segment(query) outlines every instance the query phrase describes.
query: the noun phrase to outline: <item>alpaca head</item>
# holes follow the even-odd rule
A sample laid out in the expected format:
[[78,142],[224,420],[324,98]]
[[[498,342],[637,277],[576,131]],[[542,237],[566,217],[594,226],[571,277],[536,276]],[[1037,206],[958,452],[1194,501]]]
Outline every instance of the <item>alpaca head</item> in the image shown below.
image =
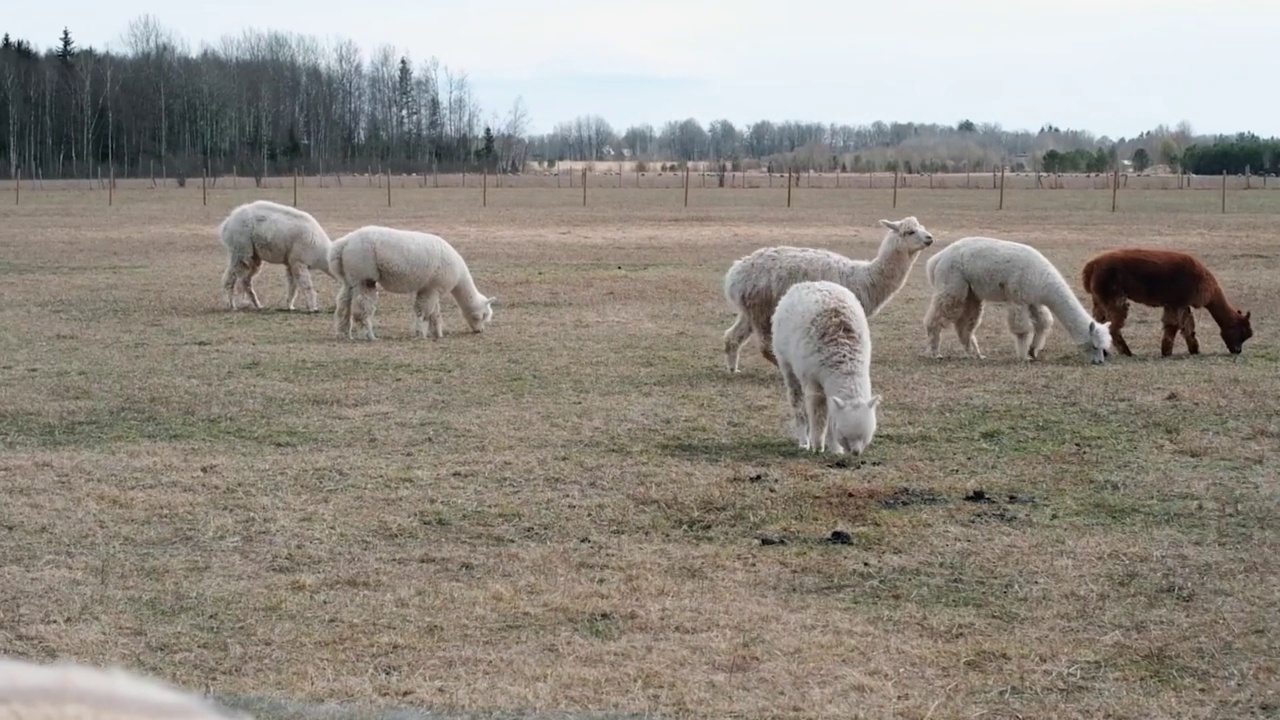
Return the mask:
[[482,303],[475,306],[479,310],[469,310],[465,313],[468,324],[475,333],[481,333],[486,329],[487,325],[493,318],[493,304],[497,298],[493,297],[484,298]]
[[841,451],[861,454],[871,442],[877,427],[876,409],[880,400],[880,395],[874,395],[868,400],[846,400],[834,395],[830,397],[828,411],[828,430],[830,435],[827,443]]
[[1230,321],[1221,327],[1221,335],[1224,342],[1231,354],[1241,354],[1244,342],[1252,337],[1252,331],[1250,323],[1251,312],[1243,312],[1236,310]]
[[899,221],[879,220],[880,224],[887,228],[893,233],[890,237],[896,240],[898,245],[911,254],[916,254],[933,243],[933,235],[913,216],[909,216]]
[[1089,340],[1084,346],[1086,351],[1090,356],[1091,364],[1105,364],[1105,354],[1110,350],[1112,343],[1110,328],[1110,322],[1099,323],[1091,320],[1088,328]]

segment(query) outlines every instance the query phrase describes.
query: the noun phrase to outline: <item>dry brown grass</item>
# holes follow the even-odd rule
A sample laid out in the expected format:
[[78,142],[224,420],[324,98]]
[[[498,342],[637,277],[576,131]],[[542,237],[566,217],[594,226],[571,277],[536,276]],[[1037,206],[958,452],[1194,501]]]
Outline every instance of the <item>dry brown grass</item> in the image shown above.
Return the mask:
[[[987,193],[902,191],[895,211],[884,191],[802,193],[788,212],[782,191],[698,194],[685,211],[678,192],[599,192],[588,209],[570,192],[506,189],[483,210],[470,189],[403,193],[394,208],[368,189],[308,190],[303,202],[335,236],[371,222],[437,231],[456,242],[484,291],[502,298],[491,332],[473,336],[449,301],[443,341],[409,339],[409,298],[384,294],[376,319],[379,343],[337,341],[328,314],[222,311],[216,223],[254,190],[216,191],[202,208],[198,190],[119,190],[113,209],[97,191],[35,192],[0,210],[0,314],[4,351],[0,367],[0,653],[121,664],[219,695],[404,705],[450,712],[493,710],[612,710],[696,717],[1276,717],[1280,712],[1280,537],[1280,418],[1276,227],[1280,193],[1241,193],[1238,213],[1220,215],[1212,193],[1146,192],[1111,215],[1109,192],[1023,192],[1004,214],[992,211]],[[1018,363],[996,311],[978,330],[988,361],[964,361],[952,333],[942,362],[924,357],[925,253],[902,291],[874,321],[873,384],[884,397],[878,437],[860,462],[802,455],[785,436],[782,384],[749,344],[741,377],[724,372],[721,335],[732,319],[719,287],[729,262],[765,243],[815,244],[870,257],[882,236],[875,220],[915,213],[944,243],[975,232],[1034,242],[1076,286],[1088,255],[1129,240],[1190,250],[1204,258],[1239,304],[1253,311],[1256,333],[1240,359],[1228,357],[1207,314],[1198,312],[1204,356],[1158,358],[1159,310],[1135,308],[1128,337],[1138,355],[1091,368],[1057,327],[1040,364]],[[284,274],[271,266],[258,279],[263,301],[280,306]],[[331,310],[334,284],[322,276],[316,283]],[[851,545],[825,542],[834,529],[850,533]],[[261,193],[288,202],[289,190]]]

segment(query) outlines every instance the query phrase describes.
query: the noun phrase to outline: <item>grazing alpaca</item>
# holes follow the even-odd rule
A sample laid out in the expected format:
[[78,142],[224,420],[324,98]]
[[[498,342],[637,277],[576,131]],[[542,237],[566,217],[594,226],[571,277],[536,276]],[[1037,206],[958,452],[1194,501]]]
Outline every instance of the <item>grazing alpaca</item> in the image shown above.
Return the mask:
[[1111,342],[1108,323],[1095,322],[1079,301],[1059,271],[1036,249],[1021,243],[984,237],[967,237],[953,243],[930,258],[926,264],[926,275],[934,290],[931,304],[925,316],[929,353],[939,358],[940,331],[947,325],[954,323],[957,334],[968,352],[982,359],[974,333],[981,320],[984,302],[1009,303],[1008,328],[1014,338],[1017,355],[1024,360],[1037,358],[1052,327],[1050,313],[1061,322],[1075,342],[1083,346],[1094,364],[1103,364]]
[[1121,334],[1127,315],[1130,300],[1143,305],[1163,308],[1161,356],[1171,355],[1176,335],[1181,334],[1191,355],[1200,353],[1192,308],[1205,308],[1219,325],[1223,341],[1231,354],[1241,354],[1244,341],[1251,338],[1250,312],[1242,312],[1230,303],[1213,273],[1198,259],[1186,253],[1159,249],[1125,248],[1101,253],[1087,262],[1082,271],[1082,281],[1093,300],[1093,315],[1100,321],[1109,319],[1112,339],[1120,354],[1133,355]]
[[230,720],[250,717],[242,713],[232,713],[196,695],[146,677],[142,677],[118,668],[103,669],[73,663],[39,664],[14,658],[0,657],[0,718],[54,720]]
[[783,246],[761,248],[735,262],[726,274],[724,281],[725,295],[738,314],[734,323],[724,334],[726,364],[730,372],[738,372],[741,346],[753,333],[757,335],[761,352],[767,361],[776,366],[777,362],[771,347],[771,318],[781,297],[793,284],[803,281],[827,280],[841,284],[855,293],[868,317],[873,317],[902,287],[920,252],[933,242],[933,237],[915,217],[910,216],[898,221],[880,220],[880,224],[889,230],[873,260],[854,260],[829,250]]
[[876,411],[881,396],[873,395],[870,381],[871,337],[865,313],[856,295],[846,287],[830,281],[808,281],[793,284],[782,297],[771,320],[772,344],[795,421],[801,447],[818,453],[829,447],[837,454],[848,452],[860,455],[871,442],[877,427]]
[[412,332],[418,337],[444,337],[440,301],[444,294],[451,294],[474,334],[483,332],[492,319],[495,297],[487,297],[479,292],[466,262],[452,245],[438,235],[371,225],[358,229],[334,241],[329,252],[330,273],[343,283],[336,300],[335,325],[337,334],[352,339],[354,327],[358,327],[366,340],[375,340],[372,321],[379,285],[385,292],[415,295]]
[[254,278],[264,263],[282,264],[286,266],[287,295],[286,306],[292,312],[299,289],[305,292],[308,310],[312,313],[318,311],[317,299],[310,273],[313,269],[330,275],[328,264],[329,237],[313,216],[303,211],[266,200],[260,200],[237,206],[219,226],[220,239],[227,253],[227,267],[222,277],[229,309],[236,310],[235,290],[238,285],[257,310],[263,307],[253,287]]

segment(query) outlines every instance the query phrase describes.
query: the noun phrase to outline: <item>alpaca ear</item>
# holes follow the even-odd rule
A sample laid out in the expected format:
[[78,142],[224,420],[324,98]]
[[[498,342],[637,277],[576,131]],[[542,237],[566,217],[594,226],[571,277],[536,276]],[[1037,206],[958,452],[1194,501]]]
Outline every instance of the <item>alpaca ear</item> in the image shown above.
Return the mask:
[[1097,328],[1097,324],[1096,321],[1091,321],[1090,324],[1089,328],[1089,332],[1091,333],[1095,332]]
[[873,409],[877,407],[881,399],[881,394],[875,394],[867,403],[868,409]]
[[488,306],[492,306],[497,299],[497,296],[495,296],[487,298],[486,303]]
[[1251,311],[1249,311],[1244,314],[1244,320],[1248,321],[1250,319],[1251,315]]
[[879,222],[885,227],[895,232],[899,231],[901,227],[901,221],[890,221],[882,218]]
[[846,408],[848,403],[836,395],[831,397],[833,403],[838,409],[842,410]]

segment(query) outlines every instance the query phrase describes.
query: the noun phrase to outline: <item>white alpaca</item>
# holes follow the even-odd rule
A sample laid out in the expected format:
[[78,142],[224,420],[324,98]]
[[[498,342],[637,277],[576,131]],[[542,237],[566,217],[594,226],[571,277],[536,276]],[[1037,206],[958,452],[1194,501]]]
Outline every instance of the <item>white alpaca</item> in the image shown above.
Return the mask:
[[966,237],[944,248],[926,262],[926,275],[935,292],[925,318],[929,353],[939,358],[940,332],[949,324],[954,324],[958,336],[966,351],[983,359],[974,334],[981,320],[984,302],[1008,303],[1008,328],[1014,339],[1017,356],[1025,360],[1037,358],[1052,328],[1054,316],[1063,324],[1074,341],[1083,347],[1094,364],[1103,364],[1111,342],[1109,323],[1097,323],[1085,309],[1059,271],[1035,248],[1021,243],[984,237]]
[[293,311],[299,287],[307,293],[308,311],[318,312],[317,300],[310,273],[314,269],[330,275],[327,258],[331,239],[312,215],[300,210],[265,200],[259,200],[236,207],[219,226],[219,235],[228,255],[227,268],[222,278],[229,308],[236,310],[235,290],[237,283],[258,310],[263,306],[253,288],[253,280],[265,262],[286,265],[287,307]]
[[149,678],[145,678],[117,668],[101,669],[73,663],[38,664],[11,658],[0,658],[0,718],[56,720],[230,720],[237,717],[248,718],[247,714],[225,712],[200,698]]
[[794,414],[796,431],[802,448],[818,453],[829,445],[837,455],[849,451],[860,455],[871,442],[877,427],[876,411],[881,396],[872,394],[870,378],[871,340],[867,317],[857,296],[841,284],[824,280],[799,282],[791,286],[782,297],[771,320],[772,348],[784,381],[788,401]]
[[487,298],[478,291],[468,267],[459,253],[443,238],[431,234],[370,225],[360,228],[335,241],[329,252],[330,273],[342,283],[337,299],[335,322],[338,335],[351,338],[353,325],[361,325],[364,338],[374,340],[372,317],[375,311],[378,287],[387,292],[415,295],[413,333],[420,338],[429,334],[438,339],[443,336],[440,302],[442,294],[452,294],[470,327],[476,333],[482,332],[493,316],[492,304],[497,298]]
[[770,329],[775,307],[785,292],[796,282],[826,280],[848,287],[858,298],[868,317],[873,317],[902,287],[920,252],[933,242],[933,237],[912,215],[899,221],[879,220],[880,224],[889,230],[873,260],[854,260],[829,250],[783,246],[761,248],[735,262],[724,277],[725,296],[738,313],[735,322],[724,334],[726,365],[730,372],[738,372],[741,346],[753,333],[757,335],[762,354],[771,364],[778,365],[771,349]]

